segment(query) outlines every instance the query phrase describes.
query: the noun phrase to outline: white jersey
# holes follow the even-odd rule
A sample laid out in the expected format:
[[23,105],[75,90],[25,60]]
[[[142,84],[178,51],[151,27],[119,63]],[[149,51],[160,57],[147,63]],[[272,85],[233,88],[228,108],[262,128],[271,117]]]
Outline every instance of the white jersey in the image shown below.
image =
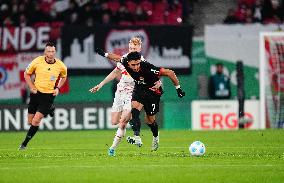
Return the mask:
[[117,85],[117,91],[119,91],[132,92],[134,88],[135,83],[134,80],[126,70],[124,66],[123,67],[122,63],[118,62],[117,64],[117,68],[115,69],[119,69],[121,72],[121,77],[119,83]]
[[[121,77],[119,83],[117,84],[117,88],[112,108],[112,112],[121,112],[124,110],[131,110],[131,105],[132,93],[134,89],[135,84],[134,80],[126,70],[122,63],[118,61],[116,69],[119,69],[121,72]],[[122,59],[126,57],[129,54],[124,54],[126,55],[123,55]],[[142,56],[140,60],[145,61],[145,60]]]

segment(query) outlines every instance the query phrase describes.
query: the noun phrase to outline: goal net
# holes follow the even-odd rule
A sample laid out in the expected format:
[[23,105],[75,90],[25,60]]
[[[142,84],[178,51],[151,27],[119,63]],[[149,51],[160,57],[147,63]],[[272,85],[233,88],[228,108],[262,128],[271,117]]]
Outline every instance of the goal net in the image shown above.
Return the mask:
[[266,33],[260,33],[260,90],[261,116],[261,120],[264,120],[262,124],[266,124],[266,127],[277,128],[284,128],[284,32],[268,32]]

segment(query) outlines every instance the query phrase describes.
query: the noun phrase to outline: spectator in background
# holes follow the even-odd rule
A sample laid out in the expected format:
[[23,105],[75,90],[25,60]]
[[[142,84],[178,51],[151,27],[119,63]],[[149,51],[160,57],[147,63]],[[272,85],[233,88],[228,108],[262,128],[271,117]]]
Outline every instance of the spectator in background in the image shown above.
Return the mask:
[[104,25],[110,25],[112,23],[111,20],[110,14],[106,13],[105,12],[102,16],[101,24]]
[[248,24],[257,22],[258,21],[254,19],[253,12],[251,8],[247,8],[246,11],[245,23]]
[[223,64],[221,63],[217,63],[216,66],[216,73],[210,76],[209,84],[208,87],[209,91],[209,95],[210,99],[230,99],[231,97],[231,93],[230,78],[224,74],[223,69]]
[[263,18],[263,1],[261,0],[256,0],[255,3],[252,8],[253,12],[253,18],[254,18],[256,22],[262,22]]
[[135,15],[135,20],[139,22],[140,21],[147,21],[148,19],[148,13],[147,15],[146,10],[145,12],[139,4],[136,9],[135,13],[134,17]]
[[[182,16],[185,21],[188,17],[189,9],[192,8],[187,0],[135,0],[131,1],[121,0],[117,1],[118,7],[111,6],[112,1],[92,0],[85,1],[73,0],[63,0],[59,1],[51,0],[40,0],[36,1],[32,0],[0,0],[0,18],[1,26],[34,26],[47,25],[54,22],[64,25],[81,25],[92,26],[103,23],[103,24],[122,25],[131,25],[136,23],[141,24],[155,24],[149,17],[153,12],[153,7],[164,10],[161,11],[173,11]],[[137,10],[129,8],[129,2],[133,3],[131,7],[140,5]]]
[[243,3],[241,4],[240,4],[237,10],[235,15],[240,23],[245,23],[247,6],[247,5]]
[[239,22],[236,16],[235,17],[235,13],[234,9],[230,8],[227,13],[227,15],[223,22],[223,23],[228,24],[234,24]]
[[99,23],[105,24],[109,24],[113,23],[113,15],[114,17],[113,13],[108,6],[109,5],[105,2],[103,3],[102,4],[100,10],[99,9],[98,13],[100,16],[100,21]]
[[132,15],[127,8],[125,4],[122,4],[118,10],[117,15],[117,19],[118,17],[119,24],[130,25],[131,25],[132,22],[133,24],[133,17]]
[[19,22],[18,23],[20,27],[24,27],[28,26],[28,24],[26,16],[23,14],[22,13],[19,17],[19,21],[18,19]]
[[79,16],[79,11],[78,6],[75,1],[70,1],[69,4],[69,9],[66,11],[65,11],[64,15],[65,21],[67,24],[74,25],[78,25],[80,23]]

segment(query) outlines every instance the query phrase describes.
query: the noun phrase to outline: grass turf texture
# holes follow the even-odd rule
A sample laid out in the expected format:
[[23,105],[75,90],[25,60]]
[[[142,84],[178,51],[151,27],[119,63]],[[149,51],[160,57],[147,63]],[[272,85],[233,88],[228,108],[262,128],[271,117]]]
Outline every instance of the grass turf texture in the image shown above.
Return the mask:
[[[261,183],[263,182],[284,183],[284,130],[244,131],[208,131],[204,132],[186,131],[160,131],[160,147],[157,152],[151,152],[150,149],[152,139],[150,130],[144,130],[142,139],[144,144],[141,148],[127,144],[125,138],[119,147],[115,157],[108,157],[107,150],[112,141],[115,130],[107,131],[75,131],[53,132],[39,131],[29,145],[27,151],[18,151],[17,148],[25,136],[25,132],[0,132],[0,182],[11,182],[15,183],[20,182],[90,182],[121,182],[125,183],[129,182],[133,183],[146,182],[167,182],[171,183],[186,182],[198,182],[207,183],[216,182],[220,183],[225,182],[234,182]],[[206,146],[206,154],[202,157],[190,157],[188,147],[194,140],[201,140]],[[129,129],[127,134],[132,134]]]

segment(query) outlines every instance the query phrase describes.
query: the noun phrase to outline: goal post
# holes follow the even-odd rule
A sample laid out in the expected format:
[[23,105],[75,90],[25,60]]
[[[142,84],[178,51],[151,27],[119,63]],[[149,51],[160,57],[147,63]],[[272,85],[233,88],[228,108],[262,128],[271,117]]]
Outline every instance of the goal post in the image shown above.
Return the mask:
[[260,117],[262,128],[268,127],[275,128],[283,128],[284,122],[284,32],[261,32],[259,41],[260,59],[260,68],[259,73],[260,89]]

